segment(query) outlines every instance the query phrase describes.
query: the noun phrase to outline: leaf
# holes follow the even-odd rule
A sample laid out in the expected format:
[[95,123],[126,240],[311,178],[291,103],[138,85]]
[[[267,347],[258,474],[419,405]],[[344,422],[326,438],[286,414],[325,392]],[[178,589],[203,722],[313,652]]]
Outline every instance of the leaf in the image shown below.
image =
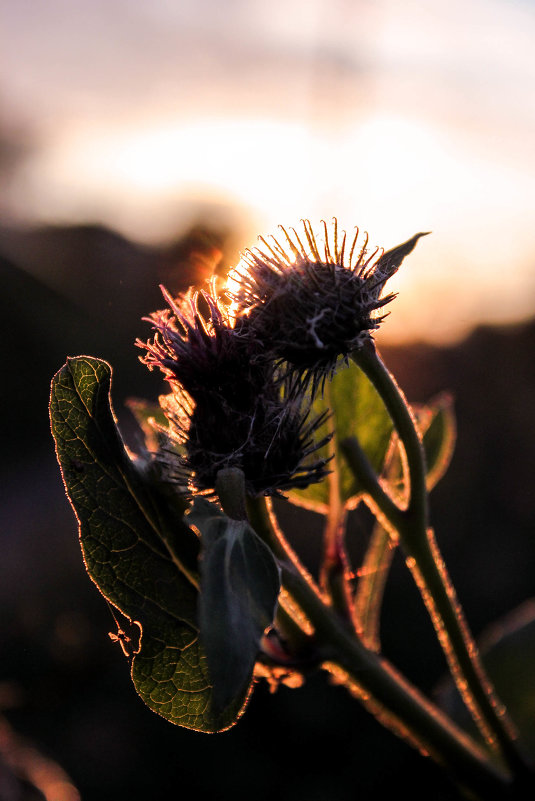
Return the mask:
[[[428,491],[433,489],[446,472],[452,458],[456,437],[456,425],[453,407],[453,399],[449,393],[443,393],[425,404],[412,405],[411,407],[423,445],[426,463],[426,483]],[[406,464],[401,455],[401,446],[397,437],[393,437],[389,451],[387,470],[383,466],[383,479],[387,480],[391,488],[391,493],[399,498],[407,500],[408,480],[406,474]]]
[[[167,466],[172,454],[178,459],[183,455],[185,449],[169,437],[167,433],[169,423],[162,406],[145,400],[134,398],[128,398],[125,404],[133,414],[144,436],[144,449],[142,445],[136,461],[136,467],[142,472],[145,484],[181,517],[189,506],[189,502],[184,492],[177,491],[177,476],[175,472],[169,470]],[[166,461],[155,458],[158,451],[162,452],[162,448],[167,456]],[[161,404],[165,401],[166,396],[160,396]]]
[[335,435],[331,444],[323,447],[321,455],[327,458],[334,451],[334,457],[330,463],[330,468],[333,472],[327,481],[311,484],[307,489],[290,491],[289,498],[293,503],[326,514],[330,503],[330,493],[335,481],[335,489],[342,504],[351,507],[357,502],[360,488],[341,455],[339,442],[347,437],[356,436],[375,470],[380,473],[385,458],[392,431],[392,423],[377,392],[369,380],[355,363],[351,362],[348,367],[341,367],[330,382],[326,384],[324,396],[316,398],[313,406],[314,412],[318,414],[331,408],[332,414],[318,433],[318,439],[334,428]]
[[401,265],[405,257],[411,253],[420,238],[429,234],[431,232],[422,232],[417,234],[405,242],[382,254],[375,264],[374,271],[374,277],[382,279],[377,288],[377,295],[379,295],[386,281],[394,275]]
[[184,522],[145,481],[124,448],[110,405],[111,368],[106,362],[88,357],[69,358],[52,382],[50,409],[52,431],[67,493],[80,525],[80,540],[87,571],[102,594],[140,633],[139,645],[131,650],[131,675],[138,693],[151,709],[176,724],[202,731],[218,731],[234,724],[246,701],[245,694],[222,709],[214,709],[206,658],[199,642],[197,618],[198,586],[197,568],[198,538]]
[[396,546],[389,533],[380,523],[376,522],[371,533],[370,539],[361,568],[354,601],[355,613],[361,629],[361,638],[366,647],[379,652],[380,648],[380,615],[386,581],[389,573]]
[[425,408],[430,411],[430,419],[423,432],[422,437],[426,457],[427,475],[426,483],[429,490],[433,488],[443,476],[449,466],[453,453],[456,437],[456,426],[453,408],[453,399],[448,393],[444,393],[428,403]]
[[202,498],[196,498],[187,520],[200,531],[202,541],[200,619],[201,638],[207,655],[209,674],[213,684],[213,700],[215,708],[224,708],[236,697],[241,697],[251,685],[253,671],[264,631],[273,621],[280,585],[280,574],[271,551],[245,520],[234,520],[228,517],[213,504]]
[[155,451],[158,449],[162,436],[162,429],[168,428],[168,421],[160,405],[146,400],[135,398],[128,398],[125,405],[129,408],[143,432],[145,439],[145,444],[148,451]]

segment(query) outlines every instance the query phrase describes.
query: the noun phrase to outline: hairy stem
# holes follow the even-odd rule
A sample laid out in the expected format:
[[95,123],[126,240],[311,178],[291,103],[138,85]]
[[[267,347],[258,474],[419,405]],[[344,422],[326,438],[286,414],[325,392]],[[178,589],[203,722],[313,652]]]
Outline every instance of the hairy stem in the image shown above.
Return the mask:
[[283,563],[290,564],[296,573],[309,585],[314,588],[316,593],[320,594],[319,588],[311,575],[307,570],[275,521],[275,517],[272,511],[272,505],[269,497],[253,498],[248,497],[247,502],[247,512],[249,521],[256,532],[270,547],[276,558]]
[[407,508],[402,510],[387,496],[378,481],[362,463],[362,455],[350,462],[350,466],[365,476],[367,493],[389,522],[398,532],[410,568],[420,589],[459,691],[488,744],[498,749],[514,774],[528,770],[516,740],[516,732],[483,669],[476,645],[469,630],[428,523],[428,508],[425,458],[422,445],[412,413],[400,389],[378,355],[372,342],[365,346],[352,354],[353,359],[373,383],[390,415],[405,450],[410,480],[410,496]]
[[276,549],[281,568],[283,587],[303,612],[313,628],[317,646],[322,654],[322,667],[332,673],[338,681],[346,685],[382,723],[447,769],[455,781],[467,788],[483,801],[507,799],[509,781],[490,761],[481,749],[413,686],[407,681],[380,655],[366,648],[350,628],[324,600],[316,589],[293,563],[292,553],[285,557],[282,536],[264,499],[256,499],[249,502],[250,519],[257,532],[271,547]]

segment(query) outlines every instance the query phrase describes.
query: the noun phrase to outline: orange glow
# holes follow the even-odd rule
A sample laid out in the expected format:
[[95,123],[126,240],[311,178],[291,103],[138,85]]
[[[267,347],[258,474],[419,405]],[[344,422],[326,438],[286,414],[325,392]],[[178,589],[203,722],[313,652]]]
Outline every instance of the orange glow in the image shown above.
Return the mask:
[[[387,0],[379,4],[343,3],[287,4],[234,6],[221,18],[192,3],[177,11],[172,4],[154,4],[149,11],[132,7],[130,22],[139,35],[130,39],[110,34],[110,51],[90,27],[81,30],[78,15],[66,15],[64,4],[50,3],[62,25],[49,24],[48,38],[14,12],[12,36],[6,37],[6,93],[35,120],[40,145],[19,173],[10,200],[16,217],[49,221],[99,220],[138,240],[157,242],[176,236],[190,223],[197,210],[228,210],[250,234],[242,247],[254,245],[254,234],[275,232],[278,225],[298,225],[301,218],[317,221],[335,216],[348,231],[356,225],[370,233],[370,243],[388,248],[423,229],[434,232],[391,282],[400,295],[380,335],[399,342],[421,337],[447,342],[464,335],[476,322],[507,322],[532,316],[535,309],[533,210],[535,186],[533,79],[535,72],[532,50],[535,14],[528,4],[508,4],[494,0],[403,5]],[[109,31],[122,30],[124,5],[109,4]],[[71,47],[73,35],[86,49],[79,52]]]
[[[384,112],[367,115],[358,123],[330,133],[311,126],[266,118],[250,119],[206,118],[185,124],[177,119],[142,129],[67,130],[56,148],[34,164],[35,197],[48,211],[62,218],[82,208],[98,208],[100,216],[134,238],[157,242],[188,224],[187,209],[198,204],[243,208],[244,227],[252,231],[243,247],[255,245],[254,234],[276,233],[278,224],[297,225],[303,216],[317,222],[337,216],[341,227],[350,232],[357,225],[370,233],[370,246],[392,247],[420,230],[433,230],[433,236],[416,251],[390,283],[399,294],[394,312],[383,327],[382,336],[401,342],[420,336],[446,342],[463,335],[482,314],[491,322],[503,322],[533,313],[535,290],[531,267],[535,249],[525,215],[518,214],[518,207],[528,209],[535,194],[535,176],[480,159],[458,138],[420,120]],[[508,283],[502,282],[505,263],[508,271]]]

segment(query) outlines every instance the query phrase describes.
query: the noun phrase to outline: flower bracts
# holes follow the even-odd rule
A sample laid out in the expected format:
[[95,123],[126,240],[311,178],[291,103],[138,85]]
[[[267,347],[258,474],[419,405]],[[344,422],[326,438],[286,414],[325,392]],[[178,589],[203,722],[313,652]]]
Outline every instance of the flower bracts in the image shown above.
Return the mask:
[[229,304],[218,295],[213,282],[206,291],[192,291],[176,301],[162,288],[169,307],[148,317],[156,332],[152,341],[136,343],[146,351],[142,359],[150,369],[160,368],[173,391],[161,403],[169,422],[168,443],[158,455],[168,474],[188,493],[214,493],[218,471],[235,466],[244,472],[246,491],[251,495],[275,495],[291,488],[303,488],[324,478],[328,471],[325,459],[314,455],[330,437],[314,440],[326,416],[314,417],[309,410],[316,391],[332,376],[340,360],[364,344],[384,318],[383,309],[395,295],[382,296],[383,287],[415,245],[421,233],[389,252],[367,251],[368,236],[358,248],[358,230],[350,243],[344,231],[340,237],[335,219],[331,233],[324,222],[324,244],[320,247],[308,220],[303,222],[303,234],[283,229],[285,247],[275,239],[245,253],[241,264],[233,273]]
[[176,456],[171,448],[164,448],[161,457],[170,466],[174,466],[176,481],[192,493],[213,493],[218,472],[223,468],[238,467],[244,472],[247,492],[252,495],[274,495],[293,487],[304,487],[323,478],[327,473],[325,459],[313,459],[313,453],[326,442],[314,442],[314,436],[325,417],[310,417],[310,400],[302,393],[291,391],[277,366],[270,350],[266,349],[252,328],[247,315],[232,321],[227,308],[216,296],[213,285],[209,291],[189,292],[182,301],[175,301],[163,290],[170,309],[154,313],[150,319],[157,333],[152,341],[138,344],[146,350],[143,360],[150,368],[159,367],[171,385],[172,393],[164,399],[163,407],[169,421],[169,439],[183,446],[183,457]]

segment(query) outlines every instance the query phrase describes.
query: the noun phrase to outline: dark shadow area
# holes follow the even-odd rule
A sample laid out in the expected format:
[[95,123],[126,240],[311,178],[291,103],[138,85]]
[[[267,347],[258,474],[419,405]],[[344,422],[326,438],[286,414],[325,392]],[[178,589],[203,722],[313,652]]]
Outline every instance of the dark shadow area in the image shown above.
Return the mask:
[[[88,354],[107,359],[114,367],[113,405],[130,443],[135,444],[133,420],[123,404],[129,396],[156,398],[163,385],[139,363],[134,338],[150,336],[150,326],[140,318],[163,305],[157,285],[163,281],[174,294],[226,258],[226,233],[199,226],[166,251],[139,247],[98,226],[0,232],[1,312],[4,332],[0,345],[3,374],[1,433],[3,443],[0,604],[0,701],[11,726],[64,768],[86,801],[151,799],[158,801],[193,793],[200,799],[341,801],[386,797],[408,787],[412,799],[454,800],[459,796],[435,767],[386,731],[341,688],[330,686],[326,676],[312,676],[301,690],[282,688],[271,697],[265,684],[260,684],[243,719],[230,731],[214,737],[178,729],[152,713],[135,694],[120,647],[106,636],[116,627],[106,605],[85,574],[77,540],[76,523],[64,493],[50,434],[47,410],[50,380],[69,355]],[[410,401],[424,401],[444,390],[453,392],[458,420],[458,441],[452,466],[432,495],[432,514],[439,542],[475,634],[535,593],[534,474],[535,323],[520,326],[478,329],[464,342],[448,349],[421,345],[381,350]],[[428,693],[444,673],[444,664],[425,612],[400,557],[396,559],[385,602],[383,633],[386,654]],[[312,567],[318,553],[318,529],[313,525],[300,536]],[[366,536],[366,517],[355,519],[355,536]]]

